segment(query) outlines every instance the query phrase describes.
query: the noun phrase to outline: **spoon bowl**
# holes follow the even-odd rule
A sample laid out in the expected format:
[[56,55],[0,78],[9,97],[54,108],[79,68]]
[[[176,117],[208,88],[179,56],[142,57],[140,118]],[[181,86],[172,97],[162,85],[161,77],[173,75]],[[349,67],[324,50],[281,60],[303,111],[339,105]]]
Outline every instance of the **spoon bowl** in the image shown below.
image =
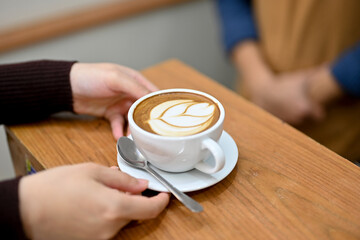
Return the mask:
[[134,142],[130,139],[126,137],[122,137],[118,139],[117,145],[117,149],[124,162],[130,166],[136,168],[141,169],[146,171],[150,174],[166,187],[173,195],[189,209],[194,212],[199,212],[203,211],[203,207],[200,204],[190,197],[176,188],[166,180],[151,167],[151,165],[145,158],[138,150]]
[[132,140],[126,137],[120,137],[117,143],[117,148],[119,153],[128,165],[133,167],[142,169],[146,167],[147,163],[146,159],[144,157],[138,150],[136,146]]

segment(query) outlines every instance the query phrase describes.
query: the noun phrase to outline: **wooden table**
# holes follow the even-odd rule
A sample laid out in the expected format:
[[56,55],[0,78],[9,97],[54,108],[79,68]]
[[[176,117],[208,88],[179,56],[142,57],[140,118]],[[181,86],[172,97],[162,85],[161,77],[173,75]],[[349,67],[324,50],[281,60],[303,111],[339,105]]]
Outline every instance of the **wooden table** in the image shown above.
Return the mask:
[[[161,89],[179,87],[201,90],[212,94],[222,102],[226,111],[225,129],[234,139],[238,147],[239,155],[238,163],[232,173],[219,183],[204,190],[194,192],[189,194],[204,206],[205,211],[198,214],[191,213],[173,197],[168,207],[157,219],[130,224],[119,233],[116,239],[332,239],[360,239],[360,168],[329,150],[306,136],[183,63],[176,60],[170,60],[147,69],[142,72]],[[7,131],[12,154],[19,174],[24,170],[24,159],[29,159],[36,170],[46,169],[65,164],[71,164],[90,161],[100,163],[109,166],[116,165],[116,147],[108,124],[105,120],[79,117],[75,119],[57,118],[33,124],[8,127]]]

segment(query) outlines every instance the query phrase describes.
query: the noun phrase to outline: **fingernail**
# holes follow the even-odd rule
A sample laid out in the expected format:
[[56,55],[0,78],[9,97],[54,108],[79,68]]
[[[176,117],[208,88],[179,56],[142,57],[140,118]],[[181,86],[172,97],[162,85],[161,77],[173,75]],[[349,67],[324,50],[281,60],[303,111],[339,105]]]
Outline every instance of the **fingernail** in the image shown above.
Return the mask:
[[146,185],[147,186],[149,181],[145,179],[137,179],[138,183],[141,184]]

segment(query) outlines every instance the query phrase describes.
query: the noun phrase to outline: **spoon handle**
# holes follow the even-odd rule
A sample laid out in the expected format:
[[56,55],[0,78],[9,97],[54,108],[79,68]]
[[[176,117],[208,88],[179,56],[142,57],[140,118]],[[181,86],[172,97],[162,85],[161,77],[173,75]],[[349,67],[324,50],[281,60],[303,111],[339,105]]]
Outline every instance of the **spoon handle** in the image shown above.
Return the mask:
[[161,183],[181,202],[189,209],[193,212],[199,212],[203,211],[203,207],[196,201],[184,193],[180,191],[166,180],[148,165],[146,165],[145,170],[147,171]]

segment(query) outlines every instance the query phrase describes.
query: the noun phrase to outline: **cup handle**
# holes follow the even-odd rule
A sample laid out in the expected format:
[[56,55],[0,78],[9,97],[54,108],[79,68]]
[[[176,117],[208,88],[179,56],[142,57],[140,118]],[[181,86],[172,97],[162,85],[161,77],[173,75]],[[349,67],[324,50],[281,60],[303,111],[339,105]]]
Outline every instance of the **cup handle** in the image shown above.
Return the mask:
[[225,156],[223,151],[217,142],[210,138],[207,138],[202,141],[202,149],[207,149],[210,151],[214,158],[215,162],[215,166],[211,166],[203,161],[200,162],[195,165],[195,168],[202,172],[210,174],[217,172],[223,168],[225,163]]

